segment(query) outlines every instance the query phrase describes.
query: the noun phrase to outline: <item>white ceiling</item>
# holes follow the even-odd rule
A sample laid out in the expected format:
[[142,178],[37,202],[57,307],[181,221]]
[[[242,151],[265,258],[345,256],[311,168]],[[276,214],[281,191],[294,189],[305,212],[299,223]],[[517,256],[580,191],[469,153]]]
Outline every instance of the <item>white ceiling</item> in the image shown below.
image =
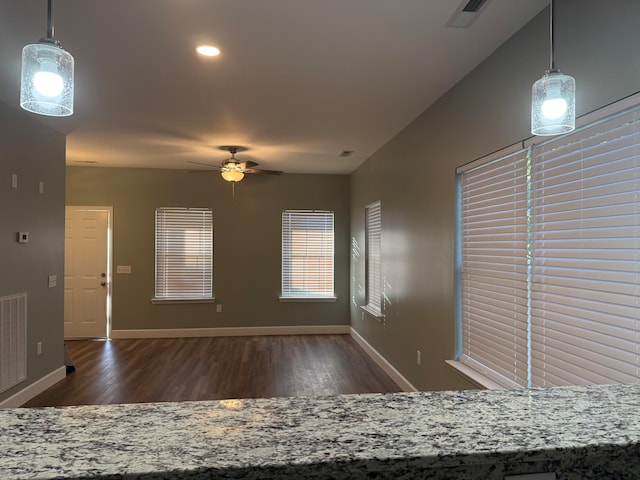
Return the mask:
[[[55,5],[55,37],[75,57],[75,114],[68,118],[38,118],[67,135],[67,163],[96,162],[98,166],[120,166],[170,168],[194,168],[187,160],[218,164],[229,156],[217,148],[222,145],[240,145],[249,148],[237,158],[259,162],[261,168],[280,169],[288,173],[350,173],[545,7],[549,0],[489,0],[469,29],[445,27],[463,0],[56,0]],[[0,0],[0,99],[11,105],[18,105],[21,48],[35,42],[46,33],[47,0]],[[206,59],[194,54],[194,45],[204,39],[223,50],[218,58]],[[350,158],[337,157],[342,150],[355,150]]]

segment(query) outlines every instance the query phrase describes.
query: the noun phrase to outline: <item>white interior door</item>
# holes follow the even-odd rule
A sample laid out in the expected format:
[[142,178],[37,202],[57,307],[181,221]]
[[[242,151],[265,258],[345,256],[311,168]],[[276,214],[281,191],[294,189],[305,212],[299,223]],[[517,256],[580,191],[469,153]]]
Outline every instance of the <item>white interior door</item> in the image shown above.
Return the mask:
[[80,207],[67,207],[65,227],[65,263],[64,312],[64,330],[65,338],[90,337],[107,337],[107,301],[109,284],[108,253],[108,240],[110,213],[108,209],[99,209],[91,210]]

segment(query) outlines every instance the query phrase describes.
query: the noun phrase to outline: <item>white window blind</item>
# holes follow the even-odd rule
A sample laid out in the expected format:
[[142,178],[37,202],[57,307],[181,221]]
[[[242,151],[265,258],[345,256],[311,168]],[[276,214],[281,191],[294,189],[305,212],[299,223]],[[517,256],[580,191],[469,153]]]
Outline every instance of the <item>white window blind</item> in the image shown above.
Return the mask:
[[317,211],[287,210],[282,213],[282,298],[328,298],[334,296],[334,213],[330,211]]
[[366,286],[366,304],[365,308],[375,315],[382,315],[382,279],[381,258],[382,240],[381,217],[381,203],[378,201],[366,206],[365,211],[365,250],[366,262],[365,266]]
[[197,299],[212,298],[213,229],[212,210],[204,208],[157,208],[156,213],[156,286],[155,297],[161,299]]
[[520,151],[501,159],[464,172],[461,179],[461,246],[462,250],[461,281],[461,306],[463,350],[459,360],[500,384],[510,386],[527,386],[527,309],[528,297],[527,274],[528,229],[527,222],[527,151]]
[[532,221],[533,225],[532,310],[532,380],[534,386],[547,386],[595,383],[636,382],[640,379],[640,330],[639,326],[640,272],[640,139],[637,110],[614,117],[577,132],[543,144],[535,150]]
[[[460,299],[462,350],[459,360],[505,386],[521,385],[539,387],[570,385],[640,382],[640,113],[636,98],[636,107],[622,106],[619,113],[607,106],[607,115],[572,133],[545,141],[533,147],[529,166],[522,174],[522,152],[479,166],[474,165],[461,173],[461,224]],[[513,188],[506,181],[502,166],[514,167]],[[526,265],[525,288],[519,286],[522,278],[522,265]],[[522,226],[526,226],[525,248],[521,248]],[[526,324],[526,333],[516,332],[518,323]],[[520,184],[525,185],[525,209],[520,191]],[[523,339],[527,340],[526,356],[522,354]],[[493,205],[503,204],[495,213]],[[514,321],[522,315],[524,322]]]

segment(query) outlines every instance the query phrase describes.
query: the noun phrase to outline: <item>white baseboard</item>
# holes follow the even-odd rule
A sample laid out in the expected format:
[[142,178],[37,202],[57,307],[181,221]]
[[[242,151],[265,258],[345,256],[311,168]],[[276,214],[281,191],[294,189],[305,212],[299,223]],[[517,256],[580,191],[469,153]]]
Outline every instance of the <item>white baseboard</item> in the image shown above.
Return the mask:
[[62,366],[41,378],[10,397],[0,402],[0,408],[14,408],[19,407],[66,377],[66,367]]
[[197,337],[238,336],[285,335],[326,334],[349,334],[351,329],[350,325],[318,325],[316,326],[280,326],[258,327],[231,327],[209,328],[165,329],[114,330],[111,331],[111,338],[174,338]]
[[350,333],[351,337],[360,345],[375,363],[382,368],[403,391],[408,392],[415,392],[419,390],[414,386],[392,365],[360,335],[358,333],[355,329],[351,328]]

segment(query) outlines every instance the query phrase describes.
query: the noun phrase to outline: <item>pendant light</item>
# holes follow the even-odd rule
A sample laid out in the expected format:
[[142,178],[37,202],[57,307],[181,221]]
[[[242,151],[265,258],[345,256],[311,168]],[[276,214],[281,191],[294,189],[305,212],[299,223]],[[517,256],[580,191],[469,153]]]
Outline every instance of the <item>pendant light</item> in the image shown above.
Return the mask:
[[570,76],[563,74],[555,67],[554,22],[554,0],[550,0],[550,68],[545,73],[542,78],[535,82],[532,89],[531,132],[534,135],[547,136],[567,133],[575,130],[575,80]]
[[53,0],[48,0],[48,13],[47,36],[40,39],[39,43],[26,45],[22,52],[22,64],[20,105],[23,109],[38,114],[50,116],[68,116],[73,114],[74,88],[74,60],[71,54],[62,49],[60,42],[54,39],[53,12]]

